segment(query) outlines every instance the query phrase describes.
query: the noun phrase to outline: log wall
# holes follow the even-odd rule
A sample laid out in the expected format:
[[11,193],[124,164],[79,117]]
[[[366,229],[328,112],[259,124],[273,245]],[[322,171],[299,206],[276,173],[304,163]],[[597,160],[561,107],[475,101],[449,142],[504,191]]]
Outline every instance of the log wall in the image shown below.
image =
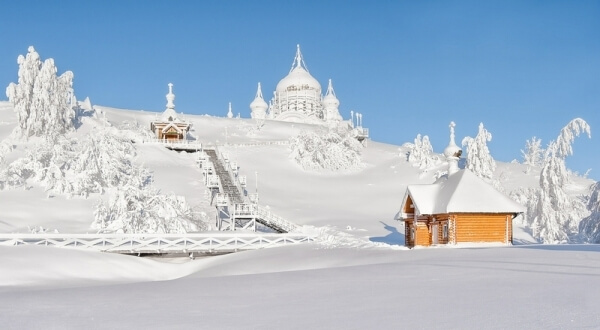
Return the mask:
[[478,242],[496,242],[507,243],[507,237],[509,242],[512,242],[512,219],[511,215],[503,214],[454,214],[455,222],[455,243]]

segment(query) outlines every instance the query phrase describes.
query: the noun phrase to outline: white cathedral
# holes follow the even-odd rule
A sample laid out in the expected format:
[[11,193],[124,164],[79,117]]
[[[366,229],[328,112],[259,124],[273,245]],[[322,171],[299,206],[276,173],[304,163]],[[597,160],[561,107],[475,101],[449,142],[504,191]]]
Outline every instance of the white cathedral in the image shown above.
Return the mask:
[[296,122],[321,124],[325,123],[330,124],[336,124],[343,120],[338,109],[340,103],[336,96],[330,78],[325,96],[323,96],[320,83],[310,74],[302,57],[299,44],[297,46],[297,51],[291,68],[287,76],[280,80],[273,94],[273,97],[267,105],[263,97],[260,83],[258,83],[258,87],[255,99],[250,105],[251,113],[251,117],[257,119],[267,119]]

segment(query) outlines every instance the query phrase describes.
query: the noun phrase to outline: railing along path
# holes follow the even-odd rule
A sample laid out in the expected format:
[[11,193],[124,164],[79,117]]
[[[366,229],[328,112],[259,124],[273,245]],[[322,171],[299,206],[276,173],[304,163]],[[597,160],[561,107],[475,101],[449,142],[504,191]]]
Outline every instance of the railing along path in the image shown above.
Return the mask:
[[72,248],[109,252],[130,254],[147,253],[168,254],[189,253],[215,254],[258,249],[309,242],[314,239],[308,235],[292,234],[275,234],[237,233],[212,232],[208,233],[168,234],[39,234],[0,234],[0,245],[8,246],[21,245],[36,245]]

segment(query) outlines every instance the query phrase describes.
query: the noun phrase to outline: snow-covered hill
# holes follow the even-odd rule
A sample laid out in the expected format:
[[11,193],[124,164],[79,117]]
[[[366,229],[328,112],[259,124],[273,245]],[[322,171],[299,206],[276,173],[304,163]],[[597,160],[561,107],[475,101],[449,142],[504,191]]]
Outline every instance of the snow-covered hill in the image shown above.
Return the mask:
[[[370,141],[361,151],[362,166],[357,169],[334,171],[323,170],[319,171],[305,170],[290,157],[289,139],[304,131],[323,131],[321,126],[272,121],[261,123],[248,119],[187,115],[186,119],[193,124],[191,135],[205,145],[216,145],[239,165],[241,174],[248,178],[248,192],[258,192],[261,204],[269,207],[271,211],[297,224],[328,228],[345,232],[361,240],[403,245],[403,226],[394,219],[408,183],[432,183],[437,172],[446,170],[443,161],[426,170],[420,169],[406,159],[407,148]],[[135,154],[134,163],[150,173],[153,185],[160,193],[183,196],[195,212],[204,212],[211,220],[215,210],[208,203],[208,192],[202,181],[202,173],[196,162],[197,155],[193,153],[179,153],[150,142],[149,127],[158,114],[151,112],[127,110],[96,106],[94,111],[81,119],[81,125],[72,135],[81,140],[93,132],[116,129],[116,134],[132,141]],[[94,220],[94,211],[99,200],[107,200],[114,191],[109,189],[103,193],[91,193],[87,197],[67,196],[46,190],[32,179],[22,188],[1,190],[4,220],[0,225],[2,232],[22,232],[37,226],[65,232],[94,232],[90,226]],[[539,185],[539,174],[534,170],[527,172],[527,166],[516,163],[498,163],[494,176],[506,193],[522,188],[533,188]],[[16,120],[9,103],[1,102],[0,108],[3,124],[0,128],[0,135],[7,138]],[[5,164],[25,155],[35,142],[35,138],[25,142],[9,138],[15,147],[6,154]],[[589,195],[591,180],[573,176],[568,188],[571,196]],[[525,230],[517,228],[515,239],[520,242],[534,242]],[[24,201],[37,201],[37,208],[23,207]]]
[[[535,242],[526,226],[515,222],[515,247],[474,249],[404,249],[403,224],[394,219],[408,184],[433,182],[438,171],[446,170],[442,162],[424,171],[407,160],[407,147],[371,142],[361,150],[362,166],[345,171],[306,171],[290,157],[289,139],[304,131],[321,132],[320,126],[268,121],[262,124],[250,119],[184,115],[193,125],[192,136],[205,145],[216,145],[240,166],[240,173],[248,177],[248,192],[259,192],[260,202],[274,213],[321,235],[320,243],[234,254],[197,260],[175,259],[149,259],[39,247],[0,247],[0,308],[7,312],[0,318],[8,328],[79,328],[167,327],[176,328],[206,327],[227,328],[388,328],[409,327],[436,328],[448,323],[454,328],[556,327],[595,327],[600,321],[593,306],[600,294],[595,284],[600,278],[600,249],[594,245],[536,246]],[[183,196],[194,212],[213,220],[214,208],[210,206],[195,153],[176,153],[150,141],[147,133],[156,113],[96,106],[68,136],[84,141],[92,133],[111,131],[130,143],[134,151],[131,166],[147,170],[157,193]],[[69,233],[95,232],[92,228],[98,203],[108,201],[116,192],[115,186],[84,196],[47,191],[44,185],[32,179],[22,186],[0,190],[0,232],[27,232],[41,229]],[[3,166],[27,155],[39,141],[34,138],[24,141],[9,136],[18,121],[9,102],[0,102],[0,140],[11,148],[3,151]],[[539,171],[527,171],[527,166],[517,163],[498,163],[494,175],[506,193],[522,188],[533,188],[539,186]],[[570,196],[589,196],[590,179],[573,176],[567,190]],[[438,306],[436,314],[418,314],[434,304]]]

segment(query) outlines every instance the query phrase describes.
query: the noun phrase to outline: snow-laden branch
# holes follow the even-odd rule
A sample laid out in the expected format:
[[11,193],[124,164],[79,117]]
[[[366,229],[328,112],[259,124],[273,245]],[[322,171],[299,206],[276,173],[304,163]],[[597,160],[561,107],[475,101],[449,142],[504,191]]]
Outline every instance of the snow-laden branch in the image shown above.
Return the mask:
[[303,131],[297,136],[293,137],[290,141],[290,146],[291,150],[290,157],[305,169],[316,170],[345,170],[362,168],[362,161],[360,157],[361,144],[347,132],[337,132],[333,131],[316,133],[309,131]]

